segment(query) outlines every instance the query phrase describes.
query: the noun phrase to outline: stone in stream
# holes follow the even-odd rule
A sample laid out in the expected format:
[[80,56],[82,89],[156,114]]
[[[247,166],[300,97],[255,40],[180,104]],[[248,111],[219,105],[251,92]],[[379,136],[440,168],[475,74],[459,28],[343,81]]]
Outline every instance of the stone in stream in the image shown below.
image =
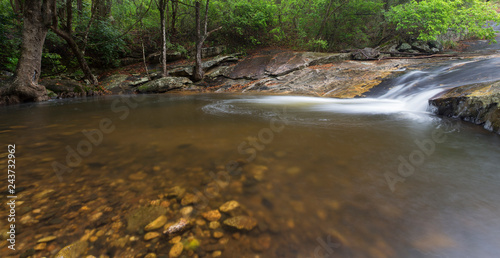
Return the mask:
[[206,220],[210,221],[210,222],[219,220],[221,218],[221,214],[220,213],[218,210],[213,210],[209,211],[202,213],[202,215]]
[[139,171],[139,172],[132,174],[129,175],[129,179],[136,181],[140,181],[147,177],[147,174],[142,171]]
[[144,235],[144,239],[145,241],[149,241],[150,240],[161,236],[161,233],[157,232],[149,232]]
[[63,248],[56,254],[55,258],[78,258],[85,253],[88,246],[88,243],[85,241],[77,241]]
[[43,242],[38,244],[34,247],[34,250],[38,251],[45,250],[45,249],[47,245],[47,243]]
[[144,230],[146,231],[150,231],[158,229],[164,226],[167,221],[167,217],[165,215],[161,215],[153,221],[147,225],[145,226]]
[[209,223],[209,228],[212,229],[216,229],[220,227],[220,223],[217,221],[213,221]]
[[192,206],[188,206],[184,207],[179,211],[182,215],[184,217],[189,217],[189,216],[193,211],[194,210]]
[[167,210],[166,208],[159,206],[150,206],[138,208],[130,212],[130,213],[127,217],[127,232],[137,232],[142,229],[147,225],[160,216],[166,214]]
[[436,108],[435,112],[439,115],[458,118],[478,125],[482,125],[486,130],[500,134],[500,81],[474,84],[454,88],[444,93],[429,100],[429,103]]
[[229,201],[220,206],[219,209],[221,211],[227,213],[232,211],[239,207],[239,203],[237,201],[233,200],[231,201]]
[[183,244],[179,242],[175,244],[174,244],[170,250],[169,253],[169,257],[176,258],[174,257],[179,257],[181,255],[184,248]]
[[251,217],[247,216],[237,216],[225,220],[223,223],[227,226],[228,226],[234,229],[241,230],[245,230],[249,231],[256,227],[257,223],[257,220]]
[[197,195],[190,193],[186,193],[184,197],[181,202],[181,205],[185,206],[196,203],[199,199]]
[[54,236],[46,236],[48,237],[44,237],[38,240],[37,243],[43,243],[50,242],[58,238]]
[[171,188],[167,191],[166,197],[167,196],[169,198],[182,198],[184,195],[186,191],[185,188],[182,188],[178,186],[176,186]]

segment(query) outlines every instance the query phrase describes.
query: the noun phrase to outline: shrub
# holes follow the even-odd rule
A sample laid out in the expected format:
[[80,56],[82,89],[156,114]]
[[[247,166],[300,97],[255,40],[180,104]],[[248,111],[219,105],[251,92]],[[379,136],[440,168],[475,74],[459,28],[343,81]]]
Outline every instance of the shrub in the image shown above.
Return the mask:
[[500,22],[500,15],[496,12],[491,4],[477,0],[424,0],[419,2],[413,0],[409,3],[400,5],[393,7],[386,15],[389,21],[396,24],[398,30],[404,34],[415,37],[420,40],[436,40],[437,36],[445,33],[450,29],[463,34],[467,34],[468,37],[476,37],[494,40],[495,34],[492,28],[486,26],[489,21]]

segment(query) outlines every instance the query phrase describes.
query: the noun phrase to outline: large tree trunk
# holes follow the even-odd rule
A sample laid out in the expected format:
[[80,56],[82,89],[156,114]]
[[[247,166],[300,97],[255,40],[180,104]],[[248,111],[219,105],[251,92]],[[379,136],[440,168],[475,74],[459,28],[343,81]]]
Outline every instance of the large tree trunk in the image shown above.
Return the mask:
[[21,49],[21,54],[13,83],[8,87],[2,90],[2,98],[0,102],[4,102],[8,104],[22,102],[43,101],[48,99],[47,93],[45,87],[37,83],[41,73],[41,60],[44,43],[52,17],[55,4],[55,0],[25,0],[23,32],[23,39]]

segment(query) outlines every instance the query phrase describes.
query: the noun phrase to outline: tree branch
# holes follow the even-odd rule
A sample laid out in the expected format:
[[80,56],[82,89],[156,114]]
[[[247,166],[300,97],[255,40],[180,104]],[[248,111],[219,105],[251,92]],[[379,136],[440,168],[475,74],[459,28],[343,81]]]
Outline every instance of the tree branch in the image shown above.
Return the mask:
[[204,30],[203,34],[206,36],[207,36],[207,32],[208,20],[208,14],[209,4],[210,0],[207,0],[206,5],[205,11],[204,24]]

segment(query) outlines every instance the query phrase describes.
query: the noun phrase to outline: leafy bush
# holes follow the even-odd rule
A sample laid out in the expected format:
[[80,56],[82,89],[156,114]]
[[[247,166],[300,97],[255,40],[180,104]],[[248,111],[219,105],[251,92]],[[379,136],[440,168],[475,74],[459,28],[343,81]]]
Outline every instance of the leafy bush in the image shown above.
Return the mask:
[[100,67],[107,67],[111,66],[115,67],[120,65],[119,58],[122,55],[127,52],[125,41],[121,38],[120,31],[116,30],[108,21],[97,20],[99,21],[94,22],[90,30],[88,41],[89,43],[86,50],[86,55],[92,57],[92,65]]
[[20,56],[21,34],[21,28],[20,24],[16,24],[14,15],[11,10],[6,7],[6,3],[2,1],[0,4],[0,70],[7,70],[11,72],[14,72],[17,66],[18,60]]
[[493,29],[486,26],[488,21],[500,22],[500,15],[496,12],[491,4],[477,0],[424,0],[419,2],[413,0],[409,3],[400,5],[393,7],[386,15],[389,21],[397,25],[397,29],[404,34],[415,37],[420,40],[436,40],[437,36],[441,34],[445,34],[448,30],[453,30],[459,33],[465,34],[469,37],[475,37],[489,39],[495,39],[495,34]]
[[61,62],[62,57],[59,54],[55,53],[43,53],[42,56],[42,76],[49,76],[58,74],[66,71],[66,66],[64,66]]
[[323,51],[327,49],[328,47],[328,43],[326,40],[318,39],[311,39],[307,44],[307,48],[312,51]]

